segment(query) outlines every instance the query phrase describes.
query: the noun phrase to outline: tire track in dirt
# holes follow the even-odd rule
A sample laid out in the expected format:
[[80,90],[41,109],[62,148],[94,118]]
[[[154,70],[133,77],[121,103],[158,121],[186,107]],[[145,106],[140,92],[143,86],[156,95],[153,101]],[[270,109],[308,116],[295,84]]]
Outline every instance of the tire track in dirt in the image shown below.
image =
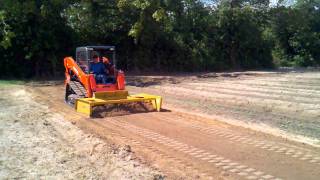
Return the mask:
[[[271,84],[257,84],[251,83],[253,84],[239,83],[235,82],[231,82],[229,83],[221,83],[222,85],[227,84],[229,86],[239,86],[250,87],[258,89],[262,89],[278,91],[288,92],[297,93],[299,96],[300,94],[300,93],[308,95],[312,95],[317,94],[320,92],[320,90],[313,90],[309,88],[307,89],[300,88],[300,89],[291,88],[278,86]],[[211,83],[212,85],[212,82]]]
[[[123,124],[115,123],[116,120],[112,119],[110,120],[101,122],[100,120],[93,120],[96,124],[105,128],[109,129],[113,129],[114,133],[109,133],[114,137],[120,137],[121,140],[125,141],[125,144],[130,144],[134,150],[141,149],[150,151],[148,153],[153,153],[160,157],[157,158],[167,161],[165,167],[161,166],[161,169],[165,169],[165,172],[172,174],[176,174],[169,168],[172,168],[173,164],[177,165],[182,170],[187,170],[188,172],[183,173],[189,174],[179,178],[190,179],[196,178],[205,179],[215,179],[219,178],[219,179],[223,177],[223,175],[219,175],[220,173],[216,171],[212,172],[206,171],[197,167],[194,163],[189,161],[184,158],[180,158],[173,153],[158,146],[153,143],[156,143],[160,145],[164,144],[149,139],[144,136],[141,136],[141,134],[137,134],[143,138],[136,137],[136,133],[136,132],[131,133],[128,136],[128,132],[133,132],[123,128]],[[190,176],[196,176],[191,178]],[[123,132],[125,129],[126,133]]]
[[[277,83],[272,83],[266,80],[267,81],[259,81],[261,82],[254,80],[234,80],[229,80],[228,83],[232,84],[236,84],[252,86],[256,86],[266,88],[272,87],[277,88],[284,88],[298,90],[315,91],[319,91],[320,89],[320,88],[314,88],[320,86],[311,87],[303,85],[299,85],[295,84],[290,86],[290,85],[283,84]],[[197,82],[204,82],[213,83],[217,81],[215,80],[212,81],[208,80],[201,80]]]
[[223,128],[217,126],[207,125],[207,127],[200,125],[196,123],[189,123],[183,120],[186,120],[178,116],[173,117],[169,119],[167,116],[159,114],[158,117],[160,116],[162,121],[163,120],[169,123],[173,121],[182,125],[198,130],[202,133],[210,134],[219,136],[228,139],[228,140],[236,143],[240,143],[253,146],[270,151],[283,154],[289,156],[298,160],[306,161],[308,163],[316,164],[320,165],[320,155],[313,152],[290,145],[286,144],[282,144],[275,142],[267,140],[257,140],[250,136],[240,134],[230,130]]
[[[181,83],[180,85],[189,87],[204,88],[211,88],[227,90],[234,91],[244,91],[252,93],[256,93],[267,94],[282,96],[288,96],[289,99],[292,96],[297,96],[303,98],[320,98],[320,94],[315,94],[315,92],[308,93],[295,91],[290,89],[273,89],[269,88],[263,89],[250,86],[229,84],[230,83],[217,82],[215,83]],[[316,93],[320,93],[320,91],[316,91]]]
[[[218,155],[222,157],[226,157],[234,162],[241,162],[241,163],[256,169],[265,170],[269,173],[274,174],[283,178],[292,179],[300,179],[304,177],[310,177],[306,179],[317,179],[315,175],[319,173],[319,166],[313,162],[310,162],[303,159],[298,161],[294,158],[290,156],[283,156],[282,151],[288,150],[288,153],[292,153],[293,156],[297,154],[302,158],[310,158],[308,154],[299,155],[301,150],[297,147],[294,152],[290,151],[290,146],[283,149],[284,145],[277,147],[278,143],[272,147],[266,149],[250,144],[251,139],[247,140],[236,137],[234,137],[240,141],[248,141],[242,145],[237,141],[232,141],[222,136],[229,136],[229,134],[223,135],[223,131],[219,138],[219,136],[212,134],[204,133],[200,133],[200,131],[194,129],[181,127],[180,123],[171,124],[167,122],[160,123],[162,116],[159,117],[159,113],[150,113],[142,116],[138,115],[134,115],[125,119],[121,118],[116,118],[115,121],[125,121],[125,123],[134,124],[134,126],[145,129],[152,132],[155,132],[169,138],[188,145],[192,145],[197,148],[206,152],[210,152],[215,155]],[[301,176],[297,174],[299,171],[292,173],[298,175],[297,177],[290,175],[290,169],[295,169],[298,167],[302,167],[299,172],[303,172]],[[207,158],[204,154],[194,154],[198,159]],[[177,118],[171,112],[166,115],[172,120]],[[131,127],[127,127],[133,131],[134,133],[136,131]],[[266,155],[267,159],[260,155]],[[230,150],[224,149],[230,147]],[[305,154],[306,151],[301,151]],[[277,169],[272,169],[273,166]],[[271,144],[264,144],[267,146]],[[258,145],[263,147],[265,145]],[[245,157],[247,158],[241,158],[241,156]],[[283,175],[288,172],[289,174]],[[186,129],[185,133],[183,129]],[[188,139],[194,139],[189,141]],[[255,143],[259,143],[257,140]],[[252,156],[250,152],[253,152]],[[244,152],[249,152],[245,154]],[[277,164],[278,162],[282,163]],[[310,176],[307,174],[310,173]]]
[[[221,156],[221,154],[212,152],[212,151],[197,147],[196,145],[190,146],[189,144],[175,138],[144,128],[134,125],[123,120],[119,122],[119,118],[110,118],[107,122],[98,120],[92,120],[97,124],[94,126],[104,126],[106,131],[115,130],[116,134],[111,135],[121,139],[139,149],[146,149],[155,154],[164,154],[159,157],[161,159],[168,159],[171,161],[166,164],[170,167],[170,163],[174,164],[177,163],[180,168],[188,167],[193,174],[200,174],[200,178],[212,178],[213,174],[210,170],[202,169],[197,166],[200,161],[206,164],[212,164],[215,169],[219,169],[220,173],[227,172],[232,173],[232,177],[235,176],[235,179],[244,178],[254,179],[257,178],[272,178],[276,179],[276,177],[261,171],[254,169],[254,166],[248,167],[245,165],[239,163],[240,161],[232,161],[230,157],[227,159],[228,156]],[[181,123],[185,128],[192,129],[197,131],[204,136],[219,137],[230,142],[227,143],[238,143],[265,151],[271,152],[275,154],[285,155],[291,159],[297,159],[307,164],[315,164],[319,163],[318,155],[300,149],[285,145],[262,140],[253,139],[249,136],[226,131],[222,128],[218,129],[214,127],[204,127],[201,125],[196,125]],[[183,118],[178,118],[174,116],[169,116],[170,118],[164,120],[169,124],[169,121],[174,121],[178,124],[178,120],[183,120]],[[171,151],[175,151],[190,157],[191,158],[182,158],[178,155],[176,155]],[[134,117],[121,118],[121,119],[130,120],[134,120]],[[175,96],[180,95],[178,91],[171,94]],[[159,148],[155,145],[158,144],[164,147]],[[145,118],[144,113],[139,118]],[[161,115],[157,116],[159,118],[165,118]],[[231,107],[225,106],[226,110]],[[193,163],[192,159],[197,161]]]
[[[266,82],[282,84],[296,85],[299,84],[307,86],[318,86],[320,81],[320,79],[312,80],[308,79],[310,80],[304,81],[307,79],[303,78],[302,77],[299,81],[297,78],[285,78],[287,77],[281,78],[269,78],[271,77],[265,78],[260,78],[262,77],[255,79],[255,82]],[[250,80],[249,78],[246,80]]]
[[[268,110],[271,106],[277,106],[273,104],[266,105],[260,101],[253,104],[254,103],[249,100],[244,99],[239,97],[235,99],[212,96],[208,99],[206,95],[200,95],[202,94],[196,95],[179,93],[172,91],[161,89],[152,89],[154,90],[147,89],[148,92],[156,93],[160,94],[161,92],[166,98],[166,96],[171,98],[167,98],[168,101],[175,100],[175,102],[180,101],[182,99],[187,97],[189,101],[195,102],[202,101],[209,106],[223,110],[239,112],[243,112],[248,115],[254,114],[260,116],[261,113],[268,113],[268,115],[272,115],[284,119],[301,120],[294,114],[299,114],[298,117],[306,119],[306,118],[310,118],[310,119],[319,117],[318,115],[314,116],[308,116],[304,117],[302,112],[298,112],[295,110],[290,110],[290,108],[285,108],[286,113],[281,113],[284,111],[279,111],[279,107],[273,107],[272,109]],[[292,112],[293,115],[289,115],[287,111]],[[185,102],[187,104],[189,103]]]
[[[301,114],[301,109],[304,109],[301,107],[300,109],[296,108],[295,109],[291,108],[287,108],[292,106],[292,104],[285,104],[285,105],[279,101],[278,103],[274,103],[268,102],[268,100],[264,101],[258,100],[254,100],[248,99],[245,97],[233,96],[235,97],[220,97],[212,95],[209,94],[211,93],[203,94],[202,94],[200,90],[196,95],[188,90],[183,92],[179,93],[176,91],[161,89],[154,88],[153,90],[149,89],[144,91],[155,93],[162,94],[165,98],[167,96],[172,97],[176,99],[180,98],[180,100],[184,99],[200,101],[207,103],[213,102],[212,106],[226,107],[226,109],[234,109],[238,110],[240,109],[243,111],[252,112],[251,109],[253,109],[253,111],[259,111],[259,107],[263,113],[268,112],[275,111],[282,112],[283,112],[283,109],[287,112],[288,111],[293,112],[291,113],[297,114],[297,113]],[[254,105],[254,108],[250,107]],[[297,104],[301,106],[303,105],[299,104]],[[311,108],[309,109],[315,109],[313,108],[309,107]],[[169,89],[173,89],[173,86],[172,88]]]
[[[1,138],[8,139],[9,144],[3,150],[7,153],[2,153],[0,165],[4,164],[9,165],[4,169],[1,168],[0,173],[4,179],[88,179],[129,179],[135,178],[142,179],[153,179],[153,177],[162,177],[162,175],[148,167],[142,165],[136,161],[128,160],[119,154],[116,148],[109,143],[105,143],[90,134],[84,133],[78,128],[74,127],[75,122],[72,120],[72,124],[68,122],[62,116],[73,118],[81,117],[65,104],[47,94],[40,93],[47,98],[45,99],[25,91],[23,86],[15,88],[11,87],[8,99],[16,105],[12,107],[4,106],[5,110],[8,114],[8,120],[12,122],[7,128],[9,133],[11,130],[14,134]],[[6,139],[2,142],[6,143]]]
[[[236,81],[240,80],[246,82],[256,82],[260,83],[271,82],[274,84],[285,84],[289,83],[298,84],[308,84],[317,85],[320,81],[319,72],[318,72],[310,74],[308,73],[303,73],[302,75],[298,75],[298,76],[293,73],[275,74],[268,74],[253,76],[240,76],[232,77],[231,75],[230,79],[227,75],[226,77],[222,76],[204,77],[198,76],[197,81],[199,82],[208,81],[212,82],[223,81],[227,81],[229,82]],[[190,82],[190,78],[189,79],[185,79]]]
[[[193,90],[197,88],[190,87],[188,88],[181,86],[183,87],[170,87],[168,86],[156,87],[154,88],[165,94],[175,95],[180,96],[184,96],[188,95],[188,97],[197,98],[205,101],[218,100],[215,102],[219,102],[219,104],[228,104],[228,107],[236,105],[244,106],[250,106],[247,108],[254,109],[256,106],[261,107],[262,110],[265,111],[269,109],[271,111],[275,111],[286,112],[287,115],[290,111],[292,114],[298,114],[301,118],[301,115],[306,115],[310,119],[314,118],[318,118],[320,106],[318,102],[313,103],[306,99],[305,102],[291,100],[287,100],[287,98],[270,98],[269,95],[265,95],[265,97],[256,97],[249,94],[242,94],[241,92],[235,93],[229,93],[225,91],[214,90],[210,91],[202,89],[200,90]],[[182,93],[175,93],[179,91]],[[254,105],[254,107],[249,107]]]
[[[95,122],[96,124],[105,128],[108,129],[110,135],[114,137],[111,138],[117,139],[118,138],[122,140],[116,140],[117,144],[121,143],[122,141],[122,144],[129,144],[136,153],[140,151],[135,151],[138,149],[143,149],[143,150],[156,155],[158,160],[159,159],[166,159],[165,165],[160,166],[161,169],[168,175],[172,177],[176,176],[177,174],[169,168],[165,168],[168,167],[174,163],[176,165],[174,166],[179,166],[179,169],[183,169],[185,166],[188,170],[189,177],[195,174],[197,175],[200,174],[202,178],[208,179],[210,178],[206,177],[206,174],[201,173],[194,165],[187,163],[183,163],[181,160],[177,159],[173,156],[164,151],[160,150],[149,144],[149,142],[136,138],[132,138],[132,136],[129,136],[124,134],[119,131],[109,131],[112,129],[117,129],[117,127],[109,124],[107,126],[104,124]],[[155,164],[150,165],[152,166],[159,167],[155,161]],[[144,160],[140,159],[141,162],[149,164],[148,162],[144,162]],[[184,178],[188,179],[188,176],[184,176]]]
[[[53,97],[46,97],[40,96],[41,100],[45,100],[46,104],[50,106],[51,111],[60,114],[70,121],[75,123],[79,127],[86,132],[88,132],[96,135],[107,140],[112,143],[113,142],[118,145],[121,144],[128,144],[133,147],[133,148],[140,158],[139,161],[145,164],[148,164],[156,169],[160,168],[169,178],[177,179],[181,178],[186,179],[223,179],[224,176],[215,171],[209,175],[209,173],[204,171],[196,166],[191,162],[179,159],[166,151],[162,150],[155,146],[150,145],[150,142],[140,138],[124,133],[122,128],[120,128],[109,123],[107,124],[103,123],[98,120],[91,119],[83,115],[76,112],[71,108],[61,101],[57,103]],[[151,165],[146,155],[144,151],[146,151],[153,156],[157,156],[155,160]],[[38,93],[42,94],[42,91],[38,89]],[[173,166],[177,168],[172,169]],[[141,154],[141,149],[143,151]]]
[[319,101],[313,102],[307,101],[301,102],[303,101],[297,101],[285,99],[281,98],[282,97],[274,98],[269,96],[253,95],[237,92],[233,93],[224,91],[214,90],[216,91],[197,90],[195,88],[191,89],[193,87],[187,88],[186,88],[179,86],[180,87],[174,86],[176,87],[170,86],[164,86],[158,87],[156,86],[153,88],[160,89],[161,91],[177,93],[178,91],[195,96],[200,96],[210,98],[216,98],[220,96],[221,98],[234,100],[233,99],[241,100],[242,99],[246,99],[250,98],[250,101],[255,102],[259,102],[263,101],[268,104],[289,105],[301,106],[312,109],[315,106],[320,109]]
[[282,76],[288,78],[293,78],[297,79],[302,78],[307,79],[305,78],[312,79],[320,79],[319,72],[318,74],[319,70],[316,71],[311,72],[307,71],[297,72],[293,72],[283,73]]
[[[191,102],[183,102],[179,99],[174,99],[172,96],[169,102],[183,108],[190,109],[190,108],[195,110],[199,113],[210,114],[215,114],[220,116],[242,121],[253,123],[265,123],[272,126],[285,131],[299,135],[305,136],[311,138],[313,142],[317,143],[319,141],[314,139],[320,138],[320,128],[317,119],[308,119],[306,120],[300,117],[295,117],[291,115],[287,114],[286,115],[272,112],[268,112],[260,111],[256,109],[251,111],[249,108],[241,107],[234,107],[230,106],[230,107],[222,105],[211,104],[207,105],[210,101],[206,101],[201,104],[195,104]],[[305,121],[302,123],[300,122]]]
[[[91,126],[84,128],[86,129],[88,128],[90,132],[99,136],[106,138],[112,142],[114,142],[119,145],[120,144],[128,144],[134,148],[134,150],[141,149],[148,151],[150,153],[156,154],[157,159],[166,159],[165,165],[158,166],[157,164],[151,164],[151,167],[159,168],[165,172],[169,177],[178,178],[175,176],[182,177],[186,179],[190,177],[194,177],[195,175],[199,175],[205,179],[213,179],[205,173],[201,173],[201,171],[191,163],[187,162],[183,162],[180,160],[169,154],[165,151],[162,151],[157,148],[153,146],[149,145],[149,142],[137,139],[135,139],[131,136],[129,136],[120,131],[117,126],[110,126],[110,124],[106,125],[97,121],[93,121],[92,119],[88,119],[88,117],[82,115],[75,112],[70,112],[70,108],[64,103],[58,103],[63,106],[55,106],[57,104],[48,99],[50,103],[51,108],[54,108],[54,112],[58,113],[62,115],[67,118],[71,115],[73,116],[73,119],[76,118],[84,119],[85,123],[81,120],[83,125],[86,124]],[[172,162],[178,166],[187,168],[188,172],[178,174],[168,167],[172,166]],[[102,126],[106,133],[94,132],[98,129],[101,129]],[[140,162],[146,164],[150,164],[149,162],[145,161],[145,159],[141,157]],[[69,108],[62,108],[66,106]],[[189,178],[192,179],[194,178]]]
[[210,93],[216,93],[224,95],[230,95],[239,97],[256,98],[264,100],[273,100],[280,101],[288,103],[300,104],[302,103],[304,104],[317,105],[320,103],[320,99],[318,97],[317,99],[311,98],[308,99],[297,96],[290,97],[283,94],[281,95],[275,95],[271,93],[266,93],[252,92],[244,90],[240,91],[241,90],[232,90],[225,88],[220,88],[212,89],[201,87],[196,87],[194,88],[194,86],[181,85],[180,87],[188,89],[193,89],[197,90],[201,92]]
[[120,127],[125,128],[129,131],[136,133],[146,138],[154,141],[164,145],[175,150],[186,154],[201,161],[211,164],[217,168],[232,173],[240,178],[251,179],[276,179],[278,180],[281,179],[274,176],[253,168],[245,165],[242,163],[233,161],[229,159],[224,157],[193,146],[186,144],[174,139],[149,130],[144,128],[138,127],[134,125],[127,123],[123,121],[112,121],[110,122]]
[[[285,108],[285,112],[291,111],[292,115],[293,114],[305,115],[313,119],[312,114],[317,119],[320,115],[320,109],[319,105],[320,101],[320,96],[315,98],[315,95],[308,96],[302,97],[296,93],[292,93],[291,95],[284,93],[279,93],[277,94],[273,92],[259,92],[247,90],[244,86],[242,90],[222,87],[214,87],[216,86],[211,84],[205,85],[197,85],[199,86],[185,85],[181,84],[180,87],[188,89],[193,89],[210,94],[211,93],[216,93],[226,95],[224,94],[230,95],[234,95],[240,99],[244,96],[248,102],[251,102],[251,97],[252,98],[260,98],[264,101],[268,100],[275,100],[285,102],[283,103],[276,103],[283,106],[280,107]],[[273,104],[260,102],[260,104],[255,104],[255,106],[260,106],[264,107],[269,106],[269,107]],[[309,104],[309,108],[300,108],[295,106],[299,105],[300,106],[304,104]],[[224,103],[226,99],[230,101],[235,101],[231,98],[223,98]],[[215,97],[213,98],[221,100],[221,98]],[[232,102],[232,104],[236,104],[240,102]],[[278,108],[272,108],[277,111]],[[254,99],[252,102],[257,102]]]
[[[201,92],[196,95],[189,93],[180,93],[173,87],[168,90],[157,88],[153,88],[143,89],[147,92],[163,95],[167,103],[173,104],[188,109],[194,109],[206,114],[217,114],[232,118],[254,122],[263,122],[281,129],[297,134],[314,138],[320,138],[320,127],[318,121],[318,114],[304,113],[300,112],[306,107],[295,108],[284,106],[285,107],[280,107],[274,104],[267,104],[261,101],[257,101],[254,103],[251,101],[246,99],[246,97],[233,99],[212,96],[209,98],[205,95],[201,94]],[[133,91],[137,91],[138,88],[130,87]]]

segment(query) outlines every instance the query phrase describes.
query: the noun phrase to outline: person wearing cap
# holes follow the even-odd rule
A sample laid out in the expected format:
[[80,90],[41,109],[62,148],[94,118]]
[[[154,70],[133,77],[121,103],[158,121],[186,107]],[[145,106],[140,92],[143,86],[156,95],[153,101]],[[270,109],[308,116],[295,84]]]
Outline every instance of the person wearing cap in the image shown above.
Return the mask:
[[94,74],[97,85],[98,84],[103,83],[101,84],[106,84],[107,82],[107,78],[106,74],[108,73],[106,68],[103,62],[100,62],[99,59],[98,55],[94,55],[93,57],[93,61],[90,65],[90,70],[89,68],[90,73]]
[[118,71],[115,68],[115,67],[111,61],[110,63],[110,60],[106,57],[102,57],[102,61],[105,66],[106,70],[107,70],[107,74],[108,76],[107,81],[111,83],[115,83],[116,82],[115,77],[117,77],[117,75]]
[[102,61],[104,64],[106,68],[109,75],[111,75],[115,73],[114,70],[115,69],[114,66],[107,57],[102,57]]

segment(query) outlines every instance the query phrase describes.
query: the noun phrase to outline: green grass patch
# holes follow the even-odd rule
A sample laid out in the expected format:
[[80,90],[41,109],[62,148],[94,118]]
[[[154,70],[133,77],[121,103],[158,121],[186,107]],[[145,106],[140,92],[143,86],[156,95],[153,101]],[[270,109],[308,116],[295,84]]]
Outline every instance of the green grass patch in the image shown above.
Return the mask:
[[13,85],[22,85],[24,82],[20,80],[0,80],[0,86]]

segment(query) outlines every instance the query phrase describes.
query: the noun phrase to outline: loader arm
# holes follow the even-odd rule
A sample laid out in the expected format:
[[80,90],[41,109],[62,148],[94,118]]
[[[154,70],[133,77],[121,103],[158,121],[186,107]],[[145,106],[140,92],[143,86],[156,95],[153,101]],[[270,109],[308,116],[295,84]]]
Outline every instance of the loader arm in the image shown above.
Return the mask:
[[65,59],[64,57],[65,75],[66,77],[65,84],[67,84],[70,82],[71,78],[71,74],[77,77],[77,78],[83,85],[86,90],[86,96],[88,97],[92,97],[92,92],[90,80],[94,79],[92,74],[86,74],[78,65],[74,60],[72,57],[66,57]]

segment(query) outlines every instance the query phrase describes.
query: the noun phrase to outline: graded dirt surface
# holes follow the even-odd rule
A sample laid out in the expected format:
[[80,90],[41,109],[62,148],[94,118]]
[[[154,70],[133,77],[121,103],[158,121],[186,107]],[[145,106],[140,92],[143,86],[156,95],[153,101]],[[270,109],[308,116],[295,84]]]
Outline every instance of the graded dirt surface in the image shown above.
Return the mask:
[[48,106],[41,102],[36,102],[32,95],[28,92],[24,86],[18,85],[7,85],[0,88],[0,92],[3,96],[0,100],[0,175],[0,179],[157,179],[161,179],[162,175],[157,171],[147,167],[136,160],[129,146],[118,146],[107,142],[91,134],[85,133],[68,121],[60,114],[52,112]]
[[[292,73],[268,72],[263,73],[259,72],[236,73],[206,74],[198,76],[164,77],[149,77],[131,78],[131,84],[142,87],[130,87],[131,92],[145,92],[162,95],[170,109],[180,110],[178,111],[197,113],[203,116],[207,116],[233,124],[238,125],[273,134],[282,136],[293,140],[297,140],[317,146],[320,146],[320,125],[319,121],[320,115],[320,72],[296,72]],[[149,84],[155,84],[150,87]]]
[[[42,120],[35,126],[30,126],[42,131],[51,126],[63,128],[59,131],[63,138],[58,138],[58,143],[48,143],[43,151],[56,154],[51,150],[57,147],[69,149],[68,144],[72,144],[71,152],[84,148],[83,141],[91,144],[89,154],[82,153],[81,160],[72,157],[67,161],[72,168],[80,167],[79,174],[89,177],[106,177],[108,166],[104,166],[106,171],[99,169],[99,163],[108,162],[115,168],[127,161],[134,166],[126,165],[109,179],[262,179],[319,179],[320,175],[319,120],[320,111],[318,106],[320,86],[320,73],[316,72],[294,73],[270,73],[252,72],[248,73],[237,73],[207,74],[187,76],[153,76],[127,77],[128,89],[132,92],[142,92],[160,95],[164,97],[164,110],[160,112],[131,111],[127,108],[121,109],[110,109],[112,116],[101,113],[94,118],[89,118],[76,112],[70,107],[64,104],[63,100],[64,88],[62,82],[30,83],[23,87],[28,95],[30,101],[36,102],[47,109],[43,110],[38,107],[38,112],[46,112],[50,118],[44,118],[42,114],[30,113],[33,109],[27,108],[24,112],[29,113],[35,125],[41,119],[51,122],[49,126],[43,125]],[[106,148],[124,149],[130,153],[121,158],[117,153],[102,153],[104,148],[93,146],[95,141],[105,144]],[[58,162],[59,156],[55,159],[42,155],[36,159],[48,158],[46,165],[56,172],[62,167]],[[1,157],[1,166],[10,162],[14,164],[7,156],[22,157],[23,151],[18,151],[21,155],[9,154],[9,150],[3,145],[0,150],[6,152]],[[62,174],[71,177],[80,177],[66,166],[63,166]],[[91,152],[97,153],[96,162],[89,165],[90,156]],[[1,139],[9,145],[11,141],[5,141],[4,134],[5,130],[2,126]],[[0,99],[1,104],[10,104],[9,98]],[[35,156],[38,152],[31,150],[42,144],[38,143],[33,147],[29,148]],[[25,123],[12,128],[24,130]],[[27,169],[26,160],[18,164]],[[27,139],[32,137],[22,134],[18,137]],[[2,118],[12,119],[2,113]],[[48,136],[44,136],[43,141],[47,141]],[[15,168],[5,171],[14,172]],[[85,138],[87,135],[95,140]],[[43,173],[44,177],[52,175]],[[18,93],[22,89],[16,88]],[[64,151],[57,151],[63,155]],[[16,112],[23,111],[17,108]],[[74,131],[78,133],[69,133]]]

